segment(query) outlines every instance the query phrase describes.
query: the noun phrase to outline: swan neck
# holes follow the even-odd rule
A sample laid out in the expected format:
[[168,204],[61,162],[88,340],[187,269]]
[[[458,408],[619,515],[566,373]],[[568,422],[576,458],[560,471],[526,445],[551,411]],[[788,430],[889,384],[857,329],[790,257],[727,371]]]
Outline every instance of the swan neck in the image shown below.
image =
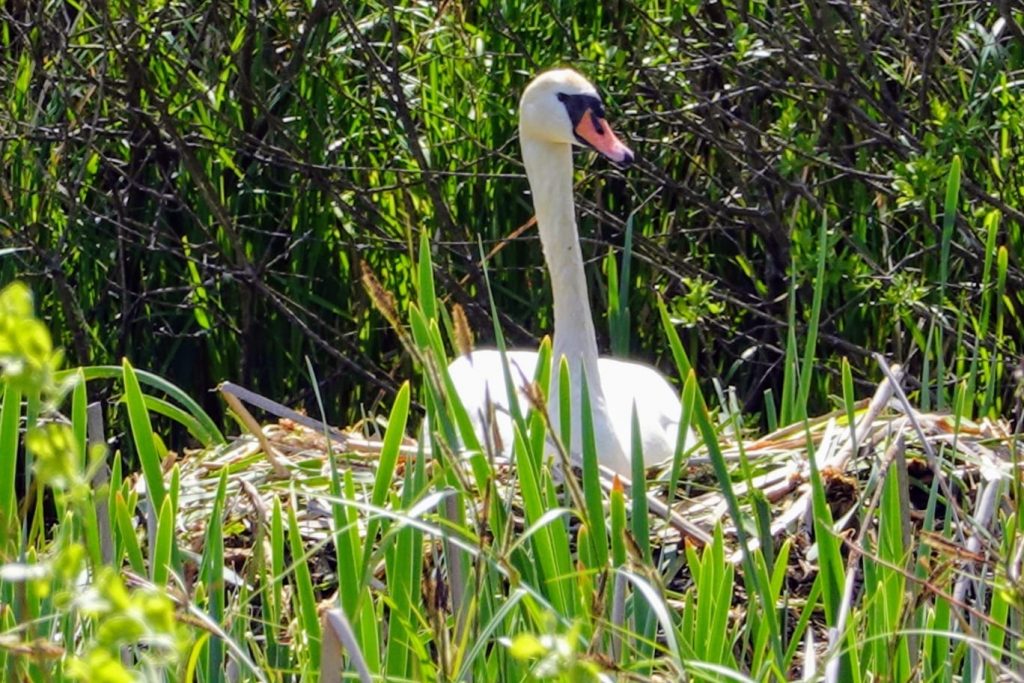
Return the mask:
[[544,256],[550,274],[554,311],[554,334],[553,351],[556,362],[562,356],[566,357],[574,384],[579,381],[581,367],[586,373],[592,396],[599,387],[598,351],[576,221],[573,194],[573,170],[571,145],[546,142],[523,136],[522,143],[524,161],[533,199]]

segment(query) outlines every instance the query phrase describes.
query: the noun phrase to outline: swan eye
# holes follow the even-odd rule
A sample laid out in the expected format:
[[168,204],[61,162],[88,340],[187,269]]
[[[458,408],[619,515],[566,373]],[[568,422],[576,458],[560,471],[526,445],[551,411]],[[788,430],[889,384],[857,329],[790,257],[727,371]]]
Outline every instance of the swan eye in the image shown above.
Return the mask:
[[[569,94],[558,91],[557,96],[560,102],[562,102],[566,109],[574,128],[579,125],[585,114],[589,110],[595,118],[602,119],[605,117],[605,112],[600,98],[593,94]],[[600,126],[598,126],[598,132],[602,132]]]
[[605,114],[603,105],[596,93],[571,94],[556,91],[556,96],[564,106],[572,124],[572,132],[577,143],[592,148],[619,165],[627,165],[633,162],[634,157],[632,153],[616,136],[612,128],[604,118]]

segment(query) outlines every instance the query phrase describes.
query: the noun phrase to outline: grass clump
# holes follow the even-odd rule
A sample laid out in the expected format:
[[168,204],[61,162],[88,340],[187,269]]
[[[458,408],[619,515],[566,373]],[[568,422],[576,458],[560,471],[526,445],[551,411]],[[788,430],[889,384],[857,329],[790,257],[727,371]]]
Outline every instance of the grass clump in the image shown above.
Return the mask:
[[[762,3],[578,3],[570,17],[548,2],[370,3],[356,6],[294,3],[10,4],[0,8],[0,216],[0,283],[0,321],[0,669],[5,680],[311,680],[322,676],[366,680],[1007,680],[1021,675],[1019,427],[1023,233],[1020,194],[1022,14],[1006,4],[796,5],[781,13]],[[549,361],[550,309],[514,153],[514,101],[532,72],[569,60],[603,86],[615,122],[644,160],[626,174],[587,166],[577,179],[585,254],[603,263],[588,274],[607,314],[600,345],[672,368],[700,446],[647,473],[635,468],[631,489],[598,477],[586,406],[556,405],[559,420],[583,410],[583,470],[550,451],[546,389],[569,378],[546,361],[516,422],[510,463],[474,433],[445,371],[450,350],[482,342],[539,347]],[[220,385],[245,434],[240,436],[211,388],[227,378],[256,390]],[[260,428],[237,398],[282,417]],[[284,411],[261,393],[318,417]],[[410,439],[425,413],[431,429]]]
[[[21,5],[4,8],[0,81],[8,105],[2,113],[1,233],[10,250],[0,262],[0,279],[27,278],[74,365],[116,364],[127,354],[196,397],[226,378],[315,411],[314,393],[294,373],[308,355],[333,389],[323,397],[330,418],[352,424],[381,399],[393,400],[411,365],[358,282],[363,259],[400,300],[412,295],[419,233],[431,234],[441,300],[463,306],[470,328],[494,340],[478,242],[490,254],[491,293],[504,331],[517,346],[536,346],[552,324],[535,238],[527,227],[531,217],[515,153],[515,102],[533,72],[569,61],[605,92],[613,121],[642,161],[625,174],[591,164],[577,178],[585,256],[616,260],[615,281],[589,276],[610,325],[599,325],[602,346],[673,366],[660,334],[658,300],[664,300],[698,375],[735,388],[736,401],[761,429],[793,403],[781,389],[794,386],[814,415],[832,409],[845,356],[860,394],[876,383],[873,351],[910,369],[922,407],[949,408],[960,381],[967,380],[966,408],[972,416],[1004,416],[1015,404],[1009,375],[1021,352],[1022,224],[1019,161],[1024,104],[1015,77],[1024,63],[1019,10],[966,2],[939,13],[927,2],[842,8],[802,5],[784,13],[727,0],[714,6],[586,3],[569,14],[538,1],[463,6],[371,3],[320,10],[290,1],[254,10],[224,3],[86,7],[44,1],[30,17]],[[791,331],[803,338],[815,333],[816,372],[787,383]],[[818,275],[824,222],[827,269]],[[216,415],[221,407],[209,397],[203,407]]]
[[[119,377],[141,473],[124,477],[121,458],[97,446],[86,467],[74,442],[85,410],[86,371],[52,376],[79,378],[70,391],[33,399],[9,403],[14,382],[6,382],[2,424],[36,404],[35,427],[0,434],[31,457],[25,502],[8,513],[0,580],[6,606],[0,648],[9,677],[130,680],[139,672],[193,680],[221,680],[228,671],[244,680],[297,680],[346,672],[359,680],[457,680],[487,676],[564,680],[639,678],[861,680],[876,677],[951,680],[962,675],[1011,675],[1021,663],[1009,640],[1019,613],[1005,572],[1019,544],[1015,514],[992,505],[999,496],[1011,495],[1017,442],[1004,423],[977,424],[961,416],[923,413],[908,404],[899,370],[880,384],[875,397],[748,442],[728,435],[729,422],[712,421],[691,375],[683,396],[704,443],[688,458],[687,495],[668,481],[680,464],[670,462],[630,489],[598,479],[592,467],[553,469],[547,446],[543,377],[533,408],[518,416],[513,463],[504,463],[479,446],[453,391],[445,395],[444,347],[424,250],[418,302],[407,307],[419,358],[437,374],[424,387],[433,427],[425,442],[407,439],[411,391],[403,386],[378,438],[302,426],[289,419],[246,436],[177,456],[163,449],[149,416],[175,414],[142,390],[139,374],[126,362]],[[592,439],[585,438],[584,463],[594,459]],[[69,400],[72,420],[62,424],[59,411]],[[702,463],[712,464],[714,479],[700,474]]]

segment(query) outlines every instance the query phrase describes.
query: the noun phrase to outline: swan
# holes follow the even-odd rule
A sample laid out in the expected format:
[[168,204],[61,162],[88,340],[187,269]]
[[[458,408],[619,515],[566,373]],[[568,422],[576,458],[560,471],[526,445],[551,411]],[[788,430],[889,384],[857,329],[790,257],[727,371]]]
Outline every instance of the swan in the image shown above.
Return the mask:
[[[578,463],[582,455],[580,403],[583,373],[587,378],[599,464],[627,479],[631,478],[632,410],[636,406],[645,468],[661,462],[675,454],[682,408],[679,396],[664,376],[649,365],[599,356],[575,216],[572,146],[588,146],[619,165],[629,165],[635,156],[617,137],[608,123],[598,91],[585,77],[570,69],[556,69],[539,74],[525,89],[519,104],[519,129],[521,149],[534,206],[545,261],[550,274],[554,308],[553,360],[555,364],[548,401],[553,429],[560,431],[557,371],[559,359],[565,357],[569,370],[572,412],[570,454]],[[504,455],[511,455],[513,432],[501,355],[497,349],[478,349],[454,359],[447,370],[483,444],[492,415]],[[512,350],[505,352],[523,415],[529,407],[521,389],[524,379],[532,381],[537,370],[538,352],[527,350]],[[693,435],[688,432],[684,446],[695,443]]]

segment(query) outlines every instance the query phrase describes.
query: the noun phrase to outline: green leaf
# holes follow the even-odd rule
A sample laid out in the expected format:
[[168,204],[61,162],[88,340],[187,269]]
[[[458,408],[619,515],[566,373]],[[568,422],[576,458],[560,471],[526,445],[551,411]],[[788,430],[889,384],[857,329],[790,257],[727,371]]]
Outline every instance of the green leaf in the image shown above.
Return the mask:
[[146,484],[146,491],[155,512],[160,510],[166,493],[163,478],[162,465],[145,401],[136,374],[126,358],[123,362],[123,372],[125,391],[124,398],[127,405],[132,438],[139,458]]

